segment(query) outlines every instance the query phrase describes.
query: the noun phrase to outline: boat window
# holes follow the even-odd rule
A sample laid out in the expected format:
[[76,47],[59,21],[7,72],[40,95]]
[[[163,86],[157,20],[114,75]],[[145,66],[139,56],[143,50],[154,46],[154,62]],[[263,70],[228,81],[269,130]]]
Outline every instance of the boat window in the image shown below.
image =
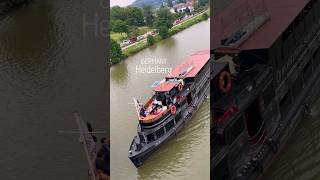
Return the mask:
[[309,60],[308,65],[307,63],[303,69],[303,76],[304,82],[308,82],[309,79],[312,74],[312,66],[310,61]]
[[267,107],[275,95],[274,89],[273,86],[273,82],[272,82],[268,84],[267,87],[266,86],[263,92],[263,98],[265,106]]
[[168,131],[168,130],[172,129],[173,125],[174,127],[174,123],[173,118],[172,120],[168,122],[165,126],[166,130]]
[[159,139],[162,135],[163,137],[164,132],[164,128],[163,127],[159,129],[156,131],[156,135]]
[[192,96],[190,92],[187,96],[187,99],[188,105],[191,105],[192,101]]
[[170,92],[170,96],[176,95],[178,93],[177,88],[173,88]]
[[162,92],[156,92],[156,97],[157,101],[163,101],[161,100],[165,99],[165,94]]
[[145,143],[145,139],[143,135],[139,134],[140,141],[143,143]]
[[175,118],[176,123],[180,121],[181,119],[181,112],[177,114]]
[[154,134],[152,133],[150,134],[148,134],[147,137],[148,142],[151,142],[155,140]]
[[290,102],[291,102],[290,99],[290,91],[288,91],[283,97],[281,100],[279,106],[280,104],[280,111],[282,116],[284,116],[287,112],[289,108]]
[[193,82],[194,78],[187,78],[183,81],[185,81],[185,84],[192,82]]
[[254,100],[252,104],[245,110],[244,114],[247,128],[247,132],[250,138],[254,138],[259,132],[263,124],[263,119],[262,121],[261,113],[259,107],[259,99],[257,98],[258,99]]
[[320,47],[318,47],[318,48],[313,54],[313,59],[317,59],[315,58],[317,57],[319,52],[320,52]]
[[244,120],[243,116],[240,116],[240,117],[231,122],[226,128],[225,130],[226,140],[227,144],[231,145],[242,132],[244,129]]

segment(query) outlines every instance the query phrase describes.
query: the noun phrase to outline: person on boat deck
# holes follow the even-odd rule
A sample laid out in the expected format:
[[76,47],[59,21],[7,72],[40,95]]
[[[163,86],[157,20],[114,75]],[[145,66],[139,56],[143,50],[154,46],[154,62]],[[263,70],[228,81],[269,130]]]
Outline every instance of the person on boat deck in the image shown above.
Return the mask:
[[166,98],[166,104],[168,105],[172,104],[172,100],[171,97],[167,97],[169,98]]
[[155,105],[162,106],[162,102],[157,100],[158,99],[154,99],[153,104]]
[[184,85],[184,80],[182,79],[178,79],[178,81],[181,85],[182,84],[183,87]]
[[162,107],[161,109],[158,105],[158,108],[157,106],[154,112],[154,115],[157,115],[161,113],[161,111]]
[[146,109],[143,105],[140,110],[140,116],[146,117]]
[[103,151],[104,151],[104,159],[108,166],[109,169],[110,167],[110,140],[106,140],[108,139],[104,137],[105,138],[102,138],[100,142],[101,142]]
[[110,174],[110,168],[108,164],[110,164],[105,161],[105,153],[102,147],[98,152],[97,155],[96,162],[95,164],[97,169],[103,171],[103,173],[108,174]]

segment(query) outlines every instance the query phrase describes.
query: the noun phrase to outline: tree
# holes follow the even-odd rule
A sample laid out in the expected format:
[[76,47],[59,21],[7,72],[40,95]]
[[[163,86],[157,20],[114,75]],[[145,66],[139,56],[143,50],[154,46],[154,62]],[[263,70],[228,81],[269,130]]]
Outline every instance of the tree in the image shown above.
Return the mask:
[[128,27],[127,23],[121,20],[115,20],[113,23],[112,29],[114,32],[123,33],[128,33]]
[[152,35],[148,35],[147,38],[147,42],[150,46],[151,45],[155,43],[155,40],[153,36]]
[[205,20],[209,19],[208,18],[208,14],[207,13],[203,13],[202,15],[202,19]]
[[173,5],[172,0],[167,0],[167,6],[169,7],[173,7]]
[[139,26],[143,26],[144,24],[144,18],[142,9],[135,7],[130,6],[128,7],[123,7],[115,6],[111,8],[110,17],[110,21],[112,22],[117,20],[121,20],[126,22],[129,25]]
[[123,56],[121,48],[120,46],[115,40],[111,39],[110,44],[110,62],[114,64],[118,63],[119,62],[123,59],[124,55]]
[[139,29],[135,26],[130,26],[130,29],[128,35],[130,36],[134,36],[135,37],[139,35]]
[[169,29],[173,26],[173,22],[174,20],[173,16],[170,11],[166,8],[160,8],[157,12],[157,18],[155,24],[156,27],[159,31],[159,35],[163,38],[167,38],[169,35]]
[[166,8],[160,8],[157,12],[157,18],[155,24],[156,28],[159,29],[162,27],[167,27],[165,28],[170,29],[173,25],[174,20],[173,16],[170,11]]
[[185,13],[190,14],[191,11],[188,6],[185,10]]
[[153,13],[153,9],[152,6],[148,5],[146,6],[144,6],[143,9],[144,16],[145,20],[145,24],[149,26],[152,26],[155,18]]
[[159,35],[164,39],[168,37],[169,35],[169,29],[167,27],[163,26],[158,29],[159,31]]
[[126,21],[127,17],[127,11],[126,9],[128,8],[124,8],[117,6],[115,6],[111,8],[110,13],[110,20],[112,21],[119,20]]
[[142,9],[135,7],[130,6],[126,8],[127,10],[126,15],[127,13],[126,17],[127,15],[127,20],[125,21],[127,21],[129,25],[138,26],[143,26],[144,24],[144,18]]

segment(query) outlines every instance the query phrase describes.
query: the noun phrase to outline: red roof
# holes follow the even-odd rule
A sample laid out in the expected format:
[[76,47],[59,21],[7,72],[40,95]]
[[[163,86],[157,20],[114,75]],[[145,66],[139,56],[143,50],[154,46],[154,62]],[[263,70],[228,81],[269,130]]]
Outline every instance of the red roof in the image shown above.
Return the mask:
[[270,19],[263,24],[260,28],[250,35],[250,37],[239,45],[238,48],[243,50],[254,49],[258,49],[269,48],[284,31],[307,4],[311,0],[233,0],[233,2],[227,7],[218,14],[213,17],[211,26],[213,30],[211,37],[211,47],[215,49],[220,46],[221,40],[226,38],[227,36],[236,31],[241,27],[248,23],[253,16],[259,16],[263,14],[268,15]]
[[191,69],[188,73],[183,76],[184,77],[193,77],[197,75],[198,73],[207,62],[209,61],[210,57],[210,50],[203,50],[205,51],[200,51],[196,53],[193,54],[185,59],[182,64],[180,64],[175,68],[167,75],[167,78],[182,77],[182,74],[187,72],[187,69]]
[[160,84],[154,88],[154,91],[161,92],[165,92],[170,91],[174,86],[175,88],[176,83],[172,82],[164,82]]

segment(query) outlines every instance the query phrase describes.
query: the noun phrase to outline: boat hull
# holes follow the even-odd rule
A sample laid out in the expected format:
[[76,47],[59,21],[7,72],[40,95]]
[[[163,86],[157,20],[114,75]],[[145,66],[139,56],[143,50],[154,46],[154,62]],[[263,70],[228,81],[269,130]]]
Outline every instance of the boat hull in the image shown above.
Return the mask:
[[209,94],[210,86],[208,82],[204,87],[202,92],[197,102],[193,104],[192,109],[188,109],[192,112],[191,113],[181,120],[170,130],[164,135],[162,137],[151,143],[146,144],[141,150],[137,151],[133,150],[134,143],[135,143],[133,139],[131,146],[128,157],[137,168],[141,166],[142,166],[145,161],[150,155],[156,151],[167,141],[177,134],[192,118],[208,95]]

